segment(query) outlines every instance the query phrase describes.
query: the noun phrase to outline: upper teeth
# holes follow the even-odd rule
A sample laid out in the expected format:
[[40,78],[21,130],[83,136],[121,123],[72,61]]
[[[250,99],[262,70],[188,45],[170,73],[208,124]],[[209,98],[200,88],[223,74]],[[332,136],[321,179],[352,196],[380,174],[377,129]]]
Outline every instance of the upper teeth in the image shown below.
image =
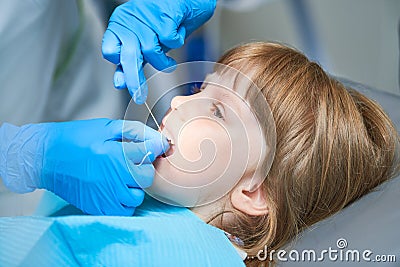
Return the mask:
[[171,145],[174,145],[174,141],[171,137],[171,136],[168,131],[165,130],[165,127],[162,132],[163,135],[166,136],[169,141]]

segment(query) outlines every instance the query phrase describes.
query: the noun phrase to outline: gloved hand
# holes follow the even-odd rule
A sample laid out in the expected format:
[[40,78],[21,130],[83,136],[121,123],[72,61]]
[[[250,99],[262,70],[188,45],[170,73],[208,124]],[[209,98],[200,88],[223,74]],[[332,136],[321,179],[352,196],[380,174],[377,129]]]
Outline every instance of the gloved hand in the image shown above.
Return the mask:
[[[160,154],[169,148],[168,142],[156,131],[139,122],[102,119],[95,120],[34,124],[18,127],[4,123],[0,129],[0,173],[6,186],[11,190],[22,193],[32,191],[37,188],[43,188],[53,192],[65,200],[87,213],[99,215],[132,215],[136,207],[140,205],[144,197],[144,193],[142,189],[151,185],[154,177],[154,168],[151,162]],[[146,160],[142,161],[147,153]]]
[[148,62],[158,70],[163,70],[172,71],[177,62],[164,54],[170,49],[181,47],[184,43],[185,38],[192,32],[206,22],[212,15],[216,5],[216,0],[132,0],[117,7],[110,18],[108,26],[103,38],[102,52],[105,59],[117,65],[117,69],[114,76],[114,86],[119,89],[127,88],[137,104],[143,104],[147,97],[147,87],[143,70],[144,62]]

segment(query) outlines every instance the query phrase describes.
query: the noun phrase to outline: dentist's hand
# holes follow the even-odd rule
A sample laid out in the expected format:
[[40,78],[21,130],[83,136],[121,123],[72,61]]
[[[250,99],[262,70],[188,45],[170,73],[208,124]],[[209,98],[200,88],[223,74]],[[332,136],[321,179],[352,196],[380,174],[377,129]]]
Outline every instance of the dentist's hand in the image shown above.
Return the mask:
[[[21,127],[5,124],[0,128],[1,145],[0,164],[0,173],[3,178],[5,185],[14,191],[21,192],[31,191],[37,188],[43,188],[53,192],[65,200],[87,213],[99,215],[132,215],[136,207],[142,203],[145,194],[142,189],[151,185],[154,177],[154,168],[151,162],[160,154],[168,149],[168,142],[156,131],[139,122],[102,119],[56,123],[29,124]],[[142,161],[147,153],[146,159]]]
[[117,7],[110,18],[108,26],[103,38],[102,52],[105,59],[117,65],[117,69],[114,76],[114,86],[119,89],[127,88],[137,104],[143,104],[147,97],[147,87],[143,69],[145,62],[149,62],[154,67],[158,70],[163,70],[172,71],[176,64],[175,60],[169,57],[165,53],[170,49],[178,48],[182,46],[186,37],[203,24],[212,16],[216,5],[216,0],[132,0]]

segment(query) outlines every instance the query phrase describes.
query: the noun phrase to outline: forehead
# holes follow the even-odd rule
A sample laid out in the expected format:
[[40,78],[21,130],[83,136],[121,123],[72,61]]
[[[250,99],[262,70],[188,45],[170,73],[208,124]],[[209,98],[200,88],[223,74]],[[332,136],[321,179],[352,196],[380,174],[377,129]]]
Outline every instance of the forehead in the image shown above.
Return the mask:
[[226,89],[226,90],[236,92],[237,95],[244,100],[250,88],[254,87],[254,84],[248,76],[237,70],[232,68],[228,68],[218,72],[214,72],[207,75],[205,79],[205,83],[213,84],[218,85]]

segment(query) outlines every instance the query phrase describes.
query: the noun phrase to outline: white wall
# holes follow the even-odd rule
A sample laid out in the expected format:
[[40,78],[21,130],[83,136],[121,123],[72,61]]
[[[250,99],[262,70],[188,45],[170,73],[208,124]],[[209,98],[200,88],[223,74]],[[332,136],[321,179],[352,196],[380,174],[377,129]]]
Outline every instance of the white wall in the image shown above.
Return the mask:
[[[333,74],[341,76],[388,91],[399,93],[399,48],[398,25],[400,17],[400,0],[306,0],[319,41],[325,53],[327,61],[326,67]],[[240,43],[255,40],[275,40],[290,44],[302,50],[302,46],[290,5],[290,1],[282,0],[278,1],[267,1],[262,5],[250,11],[240,12],[230,10],[218,6],[217,15],[213,19],[219,22],[211,21],[210,25],[219,25],[220,39],[220,52]]]

